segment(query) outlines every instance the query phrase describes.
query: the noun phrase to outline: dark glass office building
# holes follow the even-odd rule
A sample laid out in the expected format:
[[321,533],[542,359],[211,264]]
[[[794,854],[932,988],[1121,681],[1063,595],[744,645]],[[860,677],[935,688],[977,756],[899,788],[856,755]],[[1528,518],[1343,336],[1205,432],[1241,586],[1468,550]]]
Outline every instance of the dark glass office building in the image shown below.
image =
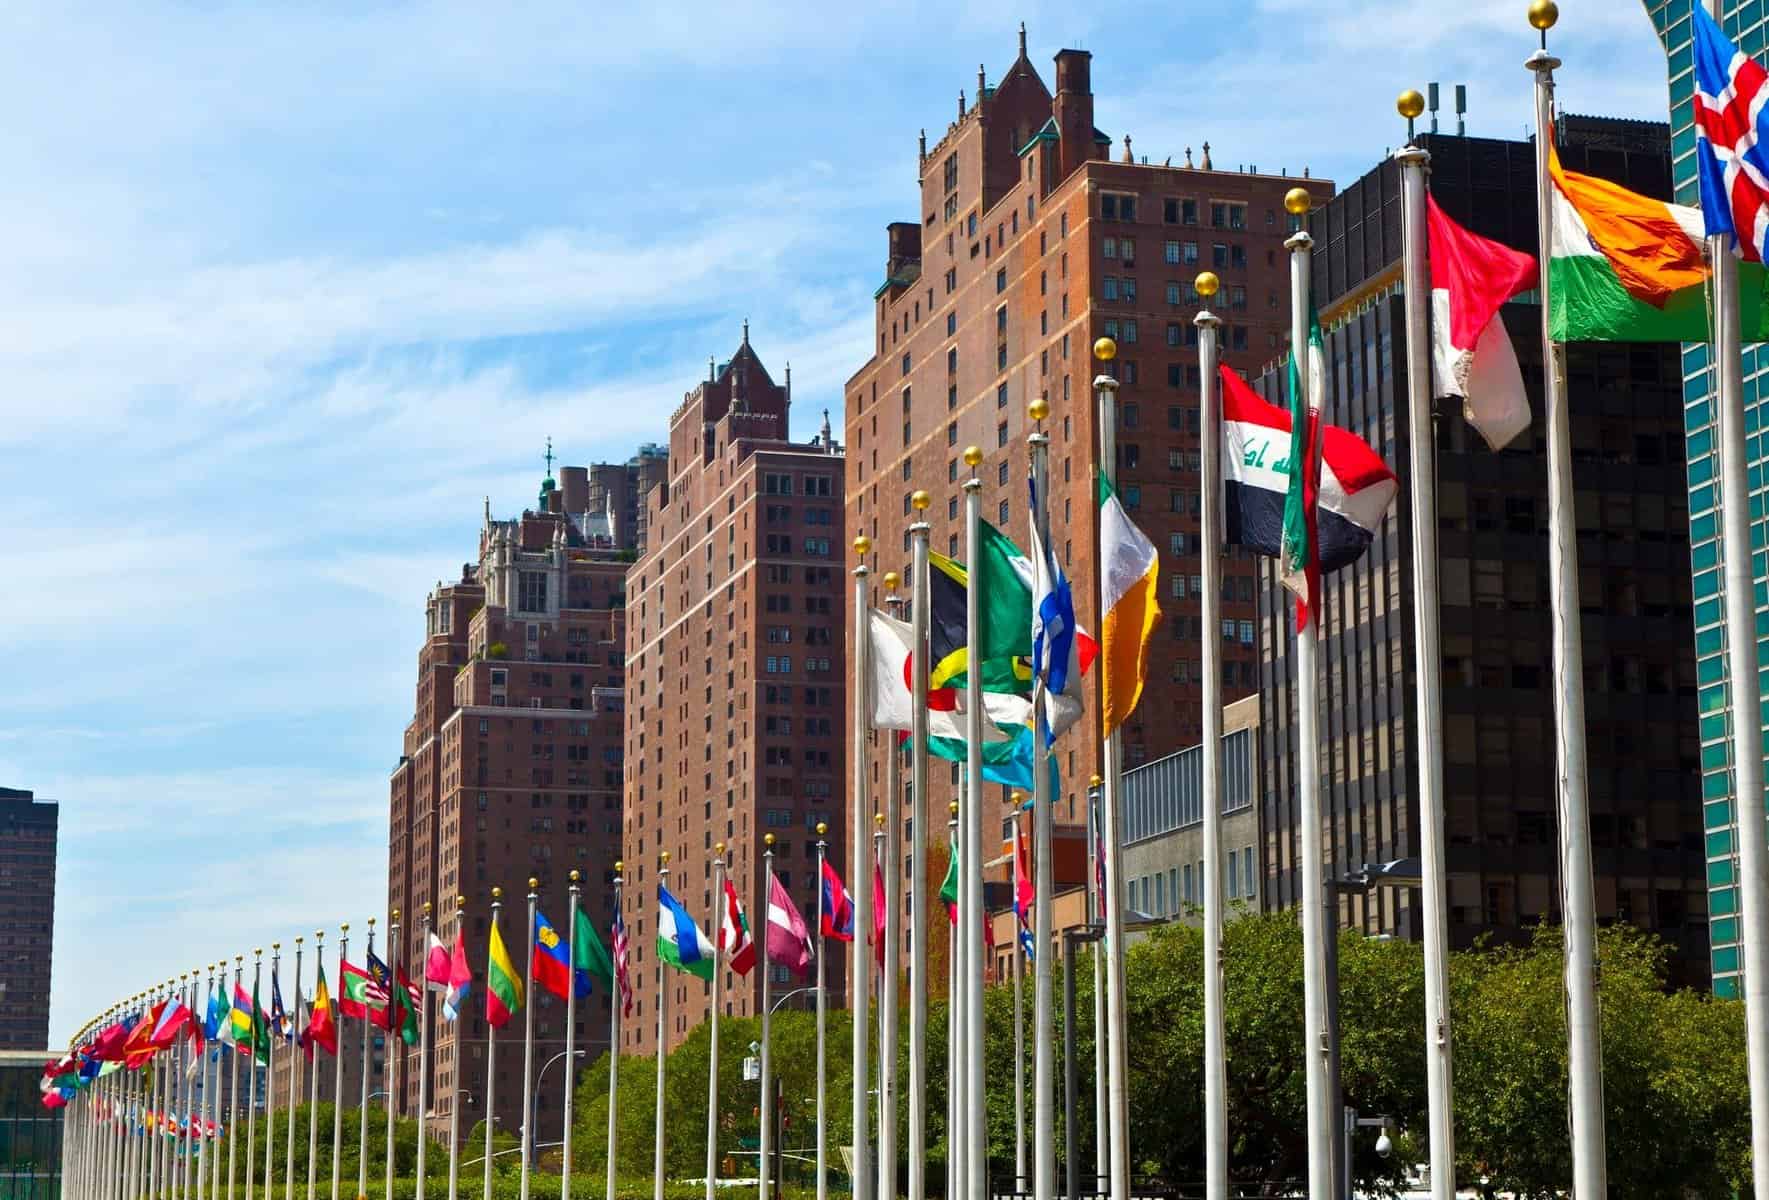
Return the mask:
[[[1567,368],[1575,476],[1592,829],[1599,920],[1628,920],[1665,937],[1681,980],[1704,984],[1709,976],[1699,752],[1681,375],[1677,346],[1585,344],[1568,347]],[[1504,315],[1531,391],[1535,425],[1502,453],[1489,450],[1450,402],[1436,418],[1449,922],[1453,945],[1465,948],[1481,933],[1520,940],[1538,920],[1560,918],[1544,433],[1540,396],[1539,307],[1526,295]],[[1398,167],[1388,160],[1311,215],[1315,288],[1330,358],[1326,418],[1365,437],[1398,472],[1403,490],[1366,558],[1326,582],[1321,660],[1324,846],[1329,879],[1372,862],[1418,854],[1415,687],[1408,455]],[[1266,564],[1260,584],[1263,902],[1281,908],[1297,903],[1296,729],[1290,605]],[[1532,144],[1428,134],[1432,192],[1447,214],[1478,233],[1533,252],[1537,245]],[[1653,196],[1670,196],[1669,131],[1662,124],[1566,116],[1558,140],[1564,164]],[[1340,921],[1368,932],[1420,936],[1416,890],[1383,889],[1338,901]],[[1282,395],[1281,363],[1259,381],[1268,396]]]

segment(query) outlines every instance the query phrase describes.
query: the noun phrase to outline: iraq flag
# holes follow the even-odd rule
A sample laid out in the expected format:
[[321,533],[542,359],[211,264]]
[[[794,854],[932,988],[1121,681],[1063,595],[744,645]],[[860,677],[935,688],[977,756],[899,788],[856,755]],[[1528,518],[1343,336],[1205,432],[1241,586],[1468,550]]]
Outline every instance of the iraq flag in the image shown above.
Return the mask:
[[[1286,501],[1290,486],[1291,413],[1257,396],[1233,369],[1220,368],[1227,540],[1267,556],[1278,557],[1282,551]],[[1318,561],[1320,573],[1329,573],[1350,564],[1364,553],[1399,489],[1395,475],[1368,444],[1347,430],[1322,424],[1322,457],[1317,506]]]

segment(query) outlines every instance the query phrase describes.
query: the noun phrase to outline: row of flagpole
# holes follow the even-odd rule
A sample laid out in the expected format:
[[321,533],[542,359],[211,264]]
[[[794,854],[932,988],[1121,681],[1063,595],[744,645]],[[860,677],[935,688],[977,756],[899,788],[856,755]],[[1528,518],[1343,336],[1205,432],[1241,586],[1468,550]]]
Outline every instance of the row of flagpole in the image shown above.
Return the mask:
[[[925,511],[930,497],[918,491],[910,530],[910,710],[903,725],[881,723],[873,709],[869,539],[857,538],[851,861],[853,911],[871,916],[875,878],[866,872],[868,839],[882,892],[884,967],[878,978],[878,1155],[872,1153],[871,955],[860,937],[852,937],[849,1000],[854,1016],[851,1156],[857,1200],[896,1195],[899,941],[904,907],[900,892],[906,861],[908,910],[907,1200],[927,1200],[930,559]],[[1553,24],[1552,5],[1531,8],[1544,43],[1526,64],[1534,76],[1561,892],[1564,918],[1573,1196],[1605,1195],[1605,1167],[1595,930],[1588,812],[1578,571],[1563,345],[1552,334],[1550,264],[1556,250],[1552,207],[1553,71],[1545,31]],[[1432,347],[1426,181],[1429,153],[1410,144],[1396,154],[1402,189],[1412,597],[1419,677],[1415,697],[1426,998],[1423,1034],[1433,1200],[1455,1195],[1437,577]],[[1763,782],[1740,345],[1732,246],[1721,236],[1709,238],[1723,499],[1722,535],[1747,980],[1769,960],[1769,851],[1760,814]],[[1207,307],[1196,316],[1202,388],[1204,1131],[1207,1200],[1228,1200],[1221,844],[1220,550],[1226,533],[1222,511],[1226,438],[1217,325],[1208,307],[1217,282],[1208,272],[1196,287]],[[980,1197],[989,1191],[982,985],[985,791],[981,662],[972,660],[964,689],[965,772],[950,850],[960,863],[957,914],[951,945],[948,1165],[954,1191]],[[1325,941],[1337,934],[1337,916],[1324,904],[1318,666],[1321,611],[1311,582],[1306,617],[1298,616],[1294,659],[1298,704],[1298,832],[1303,943],[1307,1180],[1311,1196],[1334,1197],[1340,1190],[1333,1157],[1340,1114],[1330,1110]],[[1098,781],[1089,789],[1090,918],[1105,925],[1095,954],[1097,1170],[1114,1200],[1130,1197],[1130,1156],[1120,746],[1109,720]],[[1030,1175],[1034,1200],[1054,1200],[1053,803],[1046,691],[1053,688],[1048,662],[1035,673],[1032,724],[1032,1134],[1028,1148],[1017,1108],[1015,1174]],[[85,1105],[69,1133],[83,1160],[99,1164],[81,1178],[80,1200],[129,1200],[191,1177],[190,1162],[176,1172],[160,1140],[108,1139]],[[1312,319],[1311,237],[1299,229],[1285,243],[1291,255],[1291,434],[1305,451],[1292,471],[1319,473],[1322,381],[1309,359],[1318,328]],[[1747,989],[1754,1147],[1769,1158],[1769,989]],[[774,1135],[771,975],[766,934],[761,939],[760,1200],[769,1198]],[[144,1077],[138,1071],[97,1080],[106,1112],[174,1104],[175,1071]],[[1042,567],[1048,554],[1046,401],[1029,406],[1032,533]],[[706,1194],[717,1186],[718,1061],[716,1039],[726,921],[706,950],[712,955],[714,1044],[709,1081]],[[1108,490],[1113,483],[1118,380],[1104,366],[1095,382],[1098,469]],[[972,572],[979,571],[981,454],[967,449],[964,525]],[[823,955],[817,955],[819,1200],[826,1194]],[[235,1163],[231,1138],[223,1192],[219,1156],[197,1169],[193,1196],[233,1199]],[[247,1200],[254,1200],[257,1071],[249,1072],[244,1165]],[[655,1196],[664,1186],[664,1056],[657,1058]],[[902,757],[894,745],[898,729],[909,732],[910,845],[901,847]],[[886,797],[870,798],[869,751],[875,731],[886,746]],[[658,1047],[668,1046],[670,981],[658,963]],[[265,1095],[264,1200],[271,1200],[273,1095]],[[968,646],[979,645],[979,586],[965,589]],[[526,1014],[524,1112],[532,1112],[532,1005]],[[615,1071],[611,1067],[608,1198],[615,1196]],[[522,1197],[528,1197],[532,1120],[524,1120]],[[293,1128],[285,1141],[285,1200],[293,1200]],[[1285,203],[1294,218],[1307,214],[1311,200],[1296,188]],[[1102,613],[1111,606],[1104,563],[1095,563]],[[714,891],[729,887],[723,843],[716,858]],[[820,832],[817,918],[821,932],[824,846]],[[900,613],[895,576],[887,573],[887,606]],[[619,1042],[621,1003],[612,1004],[610,1044]],[[774,886],[771,846],[763,853],[765,889]],[[237,1120],[237,1057],[227,1127]],[[1769,1200],[1769,1172],[1758,1172],[1758,1200]],[[334,1198],[342,1111],[334,1123]],[[579,899],[574,878],[570,927],[575,938]],[[491,1187],[491,1126],[487,1123],[486,1186]],[[1021,1070],[1016,966],[1016,1072]],[[397,922],[388,955],[397,980]],[[292,1116],[298,1091],[292,1069],[287,1100]],[[1095,351],[1102,365],[1114,354],[1103,338]],[[765,922],[774,924],[771,890],[764,892]],[[296,946],[296,1004],[300,1006],[300,944]],[[533,989],[534,938],[524,981]],[[534,928],[536,895],[530,882],[529,930]],[[360,1141],[366,1143],[366,1068]]]

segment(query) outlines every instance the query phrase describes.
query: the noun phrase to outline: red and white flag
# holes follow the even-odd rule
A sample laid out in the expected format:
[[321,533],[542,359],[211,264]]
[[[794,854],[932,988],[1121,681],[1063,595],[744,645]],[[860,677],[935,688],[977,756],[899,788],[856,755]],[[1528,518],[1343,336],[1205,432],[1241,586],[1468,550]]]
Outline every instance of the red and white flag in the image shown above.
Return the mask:
[[803,978],[808,974],[813,961],[813,953],[809,931],[803,917],[776,875],[770,870],[766,937],[769,962],[786,965]]
[[1534,257],[1472,234],[1448,218],[1428,193],[1426,198],[1429,269],[1432,308],[1434,397],[1461,397],[1465,418],[1494,450],[1501,449],[1530,425],[1531,417],[1520,367],[1499,313],[1505,301],[1537,284],[1537,266]]
[[887,916],[888,908],[885,891],[885,880],[879,859],[875,857],[874,868],[873,907],[873,927],[871,941],[874,948],[875,961],[882,972],[884,966]]
[[740,975],[746,975],[753,968],[756,958],[756,950],[740,900],[731,880],[727,874],[723,881],[724,901],[718,933],[718,950],[727,957],[728,967]]

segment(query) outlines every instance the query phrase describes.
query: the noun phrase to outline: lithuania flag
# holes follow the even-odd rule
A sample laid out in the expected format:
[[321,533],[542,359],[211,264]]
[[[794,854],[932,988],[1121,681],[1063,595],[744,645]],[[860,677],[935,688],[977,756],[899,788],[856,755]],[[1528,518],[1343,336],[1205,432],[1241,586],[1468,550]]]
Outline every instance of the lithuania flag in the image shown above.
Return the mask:
[[487,965],[486,1015],[489,1024],[496,1028],[504,1028],[523,1005],[523,981],[508,955],[495,920],[491,926]]
[[[1552,242],[1550,269],[1550,332],[1555,341],[1701,342],[1709,339],[1702,211],[1641,196],[1606,180],[1565,170],[1554,153],[1550,158]],[[1769,278],[1762,263],[1740,262],[1738,271],[1741,330],[1745,342],[1769,341]]]

